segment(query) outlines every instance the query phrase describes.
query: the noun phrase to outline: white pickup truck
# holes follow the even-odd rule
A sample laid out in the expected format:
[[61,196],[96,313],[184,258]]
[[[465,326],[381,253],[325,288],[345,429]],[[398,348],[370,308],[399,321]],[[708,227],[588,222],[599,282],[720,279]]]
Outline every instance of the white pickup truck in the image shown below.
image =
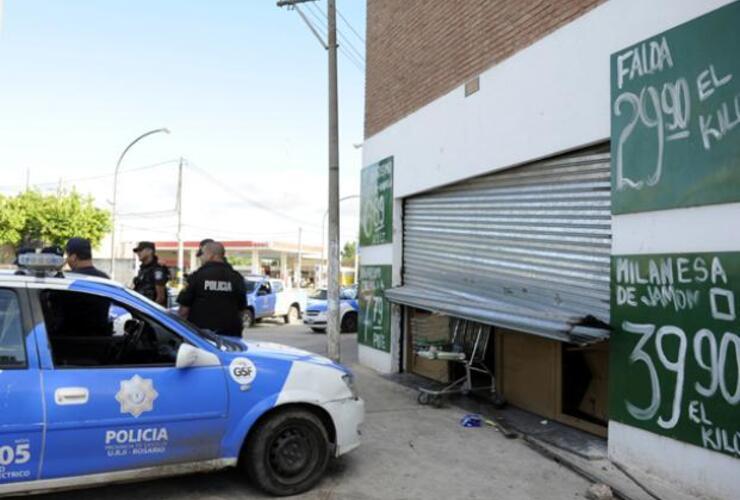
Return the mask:
[[245,318],[245,325],[252,326],[256,321],[266,318],[282,317],[286,323],[297,323],[306,309],[307,297],[305,290],[297,289],[288,289],[282,281],[263,276],[252,276],[245,277],[245,283],[247,290],[247,302],[248,308]]

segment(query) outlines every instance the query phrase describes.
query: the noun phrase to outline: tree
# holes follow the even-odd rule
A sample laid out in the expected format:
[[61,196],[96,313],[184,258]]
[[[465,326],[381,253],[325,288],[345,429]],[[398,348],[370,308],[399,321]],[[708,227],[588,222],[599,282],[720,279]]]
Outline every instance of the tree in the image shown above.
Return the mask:
[[357,250],[357,244],[354,240],[350,242],[346,242],[341,252],[342,261],[342,265],[346,267],[354,267],[354,263]]
[[8,245],[16,249],[25,245],[64,245],[68,239],[75,236],[89,239],[93,247],[98,246],[104,236],[111,228],[111,217],[108,211],[94,206],[92,198],[83,196],[74,191],[70,192],[62,192],[52,195],[45,195],[37,191],[27,191],[12,197],[0,195],[0,245]]

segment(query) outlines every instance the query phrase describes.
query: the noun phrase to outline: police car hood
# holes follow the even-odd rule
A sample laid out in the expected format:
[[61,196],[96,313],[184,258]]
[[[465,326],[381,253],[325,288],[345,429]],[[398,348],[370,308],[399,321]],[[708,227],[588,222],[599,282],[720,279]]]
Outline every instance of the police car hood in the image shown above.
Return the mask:
[[311,352],[277,343],[260,341],[254,342],[242,341],[247,348],[247,353],[253,356],[258,356],[268,358],[278,359],[291,362],[299,361],[319,365],[338,370],[344,373],[351,373],[348,368],[325,357]]

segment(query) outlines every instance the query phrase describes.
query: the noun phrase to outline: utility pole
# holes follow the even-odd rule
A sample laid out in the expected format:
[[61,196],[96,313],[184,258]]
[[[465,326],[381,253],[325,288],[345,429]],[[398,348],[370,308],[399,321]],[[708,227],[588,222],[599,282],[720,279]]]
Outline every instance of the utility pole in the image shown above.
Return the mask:
[[336,15],[336,0],[327,0],[327,43],[323,41],[309,21],[298,8],[297,5],[311,0],[279,0],[276,6],[281,7],[286,6],[295,8],[301,17],[328,52],[329,136],[329,184],[328,215],[329,228],[328,233],[328,280],[327,287],[328,291],[327,316],[327,344],[328,357],[335,361],[339,361],[340,355],[339,294],[340,285],[339,212],[339,170],[338,125],[337,42]]
[[177,259],[178,273],[177,280],[179,289],[182,289],[184,276],[184,245],[182,235],[182,185],[183,163],[183,158],[181,157],[179,161],[178,169],[177,192],[176,198],[177,220],[177,234],[178,248]]
[[299,227],[298,234],[298,246],[297,263],[297,267],[295,271],[294,281],[296,282],[298,288],[301,288],[302,276],[302,227]]
[[329,258],[327,320],[328,354],[331,360],[339,361],[340,357],[339,291],[340,282],[340,267],[339,230],[340,226],[339,213],[339,162],[338,139],[338,92],[337,69],[336,12],[336,0],[327,0],[328,35],[329,107]]

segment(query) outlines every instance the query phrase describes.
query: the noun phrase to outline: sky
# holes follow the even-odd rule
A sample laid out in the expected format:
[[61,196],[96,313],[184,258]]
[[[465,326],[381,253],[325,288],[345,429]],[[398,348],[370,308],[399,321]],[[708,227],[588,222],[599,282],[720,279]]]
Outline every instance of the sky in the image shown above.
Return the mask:
[[[297,241],[300,226],[306,243],[320,245],[323,214],[327,206],[327,54],[296,12],[277,7],[274,0],[3,0],[0,33],[0,193],[11,195],[31,186],[46,192],[75,189],[94,197],[96,205],[111,208],[114,164],[127,144],[146,131],[166,126],[172,134],[155,134],[134,145],[123,160],[118,193],[119,241],[176,239],[175,206],[179,158],[183,158],[183,238],[193,241],[204,238]],[[340,34],[339,81],[340,196],[358,195],[363,134],[365,0],[338,0]],[[341,204],[341,236],[344,241],[357,239],[359,200],[351,199]],[[325,25],[326,0],[320,0],[302,10],[321,30]]]

